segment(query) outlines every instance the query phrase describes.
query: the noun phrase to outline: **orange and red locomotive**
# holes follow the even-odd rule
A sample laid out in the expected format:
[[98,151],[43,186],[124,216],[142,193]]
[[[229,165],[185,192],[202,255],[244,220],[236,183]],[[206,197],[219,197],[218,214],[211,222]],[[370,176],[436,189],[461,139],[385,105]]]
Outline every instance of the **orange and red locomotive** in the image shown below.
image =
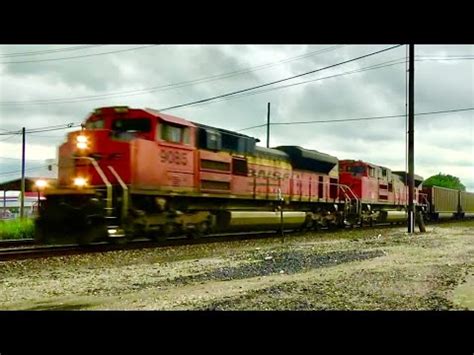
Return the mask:
[[296,146],[282,146],[270,149],[257,146],[258,139],[227,130],[196,123],[151,109],[134,109],[126,107],[106,107],[97,109],[87,118],[81,130],[69,133],[66,142],[60,146],[58,186],[47,192],[37,220],[37,238],[46,242],[73,239],[83,243],[106,239],[122,240],[140,236],[163,238],[178,234],[186,234],[192,237],[219,231],[295,228],[308,228],[379,221],[394,221],[405,217],[406,187],[401,176],[387,169],[358,161],[339,160],[330,155]]

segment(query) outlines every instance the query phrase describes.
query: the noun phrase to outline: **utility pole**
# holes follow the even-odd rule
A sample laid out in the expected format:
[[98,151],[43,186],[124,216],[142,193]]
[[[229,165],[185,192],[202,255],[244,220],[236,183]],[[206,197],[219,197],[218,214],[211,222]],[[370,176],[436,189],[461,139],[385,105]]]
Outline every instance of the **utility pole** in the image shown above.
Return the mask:
[[21,191],[20,200],[21,198],[20,207],[20,218],[23,219],[24,217],[24,206],[25,186],[25,127],[23,127],[22,130],[22,163],[21,184]]
[[414,193],[414,44],[409,44],[409,92],[408,115],[408,189],[408,197],[409,201],[408,208],[408,233],[413,234],[415,227],[415,216]]
[[269,148],[270,148],[270,102],[268,102],[267,107],[267,142],[266,147]]

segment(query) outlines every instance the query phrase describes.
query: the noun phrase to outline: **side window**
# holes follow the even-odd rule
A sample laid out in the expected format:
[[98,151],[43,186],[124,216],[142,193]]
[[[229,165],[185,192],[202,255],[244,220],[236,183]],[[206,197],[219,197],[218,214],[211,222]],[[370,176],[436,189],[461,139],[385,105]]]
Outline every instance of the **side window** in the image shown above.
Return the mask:
[[181,143],[183,140],[183,134],[184,128],[182,127],[166,124],[161,124],[161,139],[162,139],[169,142],[177,143]]
[[375,177],[375,169],[373,167],[369,167],[369,176],[371,177]]
[[189,145],[190,143],[190,129],[188,128],[184,128],[183,135],[183,144]]
[[248,176],[248,171],[247,160],[243,159],[233,158],[232,161],[232,175]]

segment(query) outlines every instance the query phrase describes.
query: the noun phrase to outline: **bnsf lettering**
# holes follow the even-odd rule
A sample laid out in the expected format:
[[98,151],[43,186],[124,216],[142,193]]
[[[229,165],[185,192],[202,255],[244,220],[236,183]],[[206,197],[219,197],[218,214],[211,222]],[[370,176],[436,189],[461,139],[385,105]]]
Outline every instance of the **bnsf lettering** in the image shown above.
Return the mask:
[[284,173],[284,174],[278,171],[274,171],[258,170],[258,171],[252,168],[249,168],[249,176],[261,178],[268,178],[277,180],[282,179],[287,179],[291,178],[289,173]]
[[162,150],[160,154],[162,163],[174,164],[179,165],[183,165],[183,166],[187,165],[187,159],[186,152],[174,151]]

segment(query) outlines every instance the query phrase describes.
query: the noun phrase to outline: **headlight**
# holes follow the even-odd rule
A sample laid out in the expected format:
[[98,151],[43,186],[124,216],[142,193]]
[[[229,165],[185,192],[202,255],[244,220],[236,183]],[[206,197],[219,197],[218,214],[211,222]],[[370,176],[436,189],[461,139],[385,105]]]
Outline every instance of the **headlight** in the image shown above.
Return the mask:
[[39,189],[43,189],[43,188],[47,187],[48,184],[46,180],[40,179],[35,182],[35,186]]
[[75,177],[77,178],[74,178],[73,184],[77,187],[81,188],[87,185],[87,180],[85,178],[79,177]]
[[76,138],[76,144],[77,148],[82,150],[88,148],[88,137],[84,135],[78,135]]

